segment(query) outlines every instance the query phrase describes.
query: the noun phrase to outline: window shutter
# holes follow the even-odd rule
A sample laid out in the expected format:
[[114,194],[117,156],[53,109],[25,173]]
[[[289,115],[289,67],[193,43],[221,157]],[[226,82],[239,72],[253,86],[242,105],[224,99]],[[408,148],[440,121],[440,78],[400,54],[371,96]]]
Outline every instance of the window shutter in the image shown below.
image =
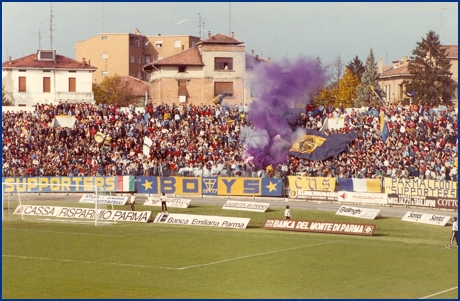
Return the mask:
[[215,82],[215,87],[214,96],[216,96],[219,94],[227,96],[233,96],[233,82]]
[[178,91],[178,96],[187,96],[187,94],[186,81],[180,81],[178,82],[179,86]]
[[76,78],[69,78],[69,92],[76,92]]

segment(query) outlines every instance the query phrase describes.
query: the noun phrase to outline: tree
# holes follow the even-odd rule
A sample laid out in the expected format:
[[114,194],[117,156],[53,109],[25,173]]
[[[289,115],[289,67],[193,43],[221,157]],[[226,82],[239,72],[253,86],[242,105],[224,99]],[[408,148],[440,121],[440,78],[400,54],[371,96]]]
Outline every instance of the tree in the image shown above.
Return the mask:
[[330,67],[329,75],[329,79],[330,83],[334,85],[338,85],[340,77],[341,78],[342,77],[344,70],[345,67],[341,58],[340,55],[334,60],[334,61],[332,65],[328,66],[328,70]]
[[13,101],[7,97],[5,90],[5,86],[2,82],[2,106],[11,106],[13,105]]
[[357,88],[357,98],[355,102],[355,106],[359,107],[360,106],[365,106],[370,104],[377,100],[380,101],[380,98],[372,91],[371,87],[380,90],[378,82],[378,77],[379,75],[377,69],[377,64],[376,64],[372,48],[371,48],[368,56],[366,60],[365,70],[364,71],[361,78],[361,84]]
[[354,74],[352,72],[349,68],[346,68],[344,76],[340,79],[338,83],[338,87],[336,93],[336,106],[342,103],[344,107],[354,107],[354,102],[356,98],[356,90],[358,86],[361,82],[359,78]]
[[365,69],[363,64],[361,60],[360,60],[357,55],[352,61],[350,61],[346,67],[347,68],[355,75],[360,79],[361,79]]
[[335,103],[336,102],[335,97],[336,99],[337,90],[339,89],[333,85],[329,85],[331,86],[320,88],[314,96],[313,99],[313,104],[317,107],[322,106],[320,105],[326,106],[331,103]]
[[118,105],[123,107],[128,105],[134,102],[137,98],[132,89],[126,81],[123,81],[121,77],[117,75],[107,77],[99,84],[93,84],[93,91],[96,104],[114,104],[118,103]]
[[450,70],[451,65],[446,55],[446,48],[441,45],[439,37],[434,31],[429,31],[426,36],[421,42],[417,42],[417,46],[413,51],[414,58],[408,63],[408,69],[413,78],[402,83],[406,86],[406,92],[413,91],[413,103],[418,104],[422,104],[437,105],[444,102],[450,104],[454,95],[456,84],[451,78],[452,74]]

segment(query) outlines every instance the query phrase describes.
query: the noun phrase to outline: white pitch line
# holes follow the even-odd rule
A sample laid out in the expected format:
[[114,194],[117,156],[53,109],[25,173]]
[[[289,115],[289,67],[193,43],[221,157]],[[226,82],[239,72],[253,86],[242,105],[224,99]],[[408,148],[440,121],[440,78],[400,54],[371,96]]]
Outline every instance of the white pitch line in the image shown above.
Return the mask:
[[432,294],[418,299],[426,299],[440,294],[453,290],[458,289],[458,286],[451,288],[434,294]]
[[14,255],[2,255],[2,257],[19,258],[25,259],[42,260],[60,261],[69,262],[83,263],[96,264],[116,265],[119,266],[136,267],[145,268],[154,268],[169,269],[174,270],[178,268],[165,267],[157,266],[139,265],[135,264],[113,263],[107,262],[80,260],[66,259],[51,258],[35,257],[22,256]]
[[102,264],[120,266],[134,267],[145,268],[156,268],[174,270],[184,270],[199,267],[212,265],[242,259],[259,256],[283,252],[293,250],[310,247],[323,245],[340,242],[341,241],[334,241],[320,244],[308,245],[297,247],[285,249],[274,251],[242,256],[234,258],[203,264],[190,266],[179,268],[156,266],[143,265],[131,264],[117,263],[94,261],[81,260],[67,259],[51,258],[41,257],[33,257],[14,255],[2,255],[2,257],[17,258],[25,259],[42,260],[60,261],[67,262],[85,263],[94,264]]
[[341,241],[332,241],[334,242],[330,242],[318,244],[308,245],[279,250],[261,253],[243,256],[232,258],[227,259],[219,261],[196,265],[189,266],[187,267],[177,268],[178,270],[182,270],[199,267],[212,265],[217,264],[248,258],[265,255],[283,252],[310,247],[323,245],[340,242]]

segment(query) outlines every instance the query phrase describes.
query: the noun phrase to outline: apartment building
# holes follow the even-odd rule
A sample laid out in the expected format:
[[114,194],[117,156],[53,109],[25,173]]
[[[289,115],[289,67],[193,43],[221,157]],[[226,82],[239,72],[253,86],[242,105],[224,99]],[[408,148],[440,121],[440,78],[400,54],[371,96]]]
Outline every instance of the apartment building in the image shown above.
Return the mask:
[[[406,90],[403,84],[403,80],[410,80],[412,77],[408,69],[410,57],[404,56],[398,61],[393,61],[391,66],[383,66],[382,59],[380,59],[378,69],[379,67],[379,85],[385,93],[385,100],[391,102],[398,102],[403,100]],[[452,101],[454,104],[458,104],[458,45],[447,45],[445,46],[447,57],[451,64],[452,79],[457,83],[457,86],[454,97]]]
[[90,61],[79,61],[57,54],[55,50],[38,50],[36,53],[13,60],[10,57],[8,61],[2,63],[2,82],[6,96],[16,106],[33,106],[39,103],[57,103],[65,101],[75,103],[81,102],[94,103],[94,95],[92,91],[92,74],[98,69],[91,65]]
[[147,74],[143,72],[142,67],[147,64],[165,57],[173,55],[194,46],[201,39],[198,37],[183,35],[173,36],[160,36],[162,35],[150,36],[143,35],[137,28],[133,33],[101,33],[83,41],[76,41],[76,59],[81,59],[90,60],[98,69],[93,78],[94,83],[100,83],[105,76],[112,76],[116,74],[120,76],[129,76],[148,81]]
[[225,102],[232,104],[248,104],[252,99],[250,84],[251,78],[247,70],[256,63],[268,62],[268,60],[256,56],[247,54],[242,41],[235,39],[233,32],[230,37],[220,33],[212,36],[209,31],[207,39],[199,42],[193,47],[172,56],[161,59],[149,64],[145,65],[143,69],[146,73],[151,74],[151,101],[158,103],[172,103],[185,102],[193,104],[211,104],[217,95],[225,95]]

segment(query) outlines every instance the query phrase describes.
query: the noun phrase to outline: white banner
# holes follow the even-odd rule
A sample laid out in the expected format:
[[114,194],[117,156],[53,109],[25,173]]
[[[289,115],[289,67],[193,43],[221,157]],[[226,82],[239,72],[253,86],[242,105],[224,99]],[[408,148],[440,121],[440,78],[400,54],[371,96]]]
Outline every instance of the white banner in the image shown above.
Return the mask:
[[300,190],[290,190],[289,195],[290,198],[299,198],[311,200],[328,201],[336,201],[338,200],[338,196],[337,192],[322,191]]
[[388,197],[387,194],[383,193],[371,193],[357,192],[343,191],[339,191],[338,194],[338,201],[341,202],[359,203],[382,204],[387,204],[388,200],[387,201]]
[[347,206],[341,206],[337,212],[336,211],[336,215],[352,216],[353,217],[369,219],[375,219],[379,214],[380,210],[374,209],[363,208],[359,208]]
[[451,216],[440,215],[421,213],[410,211],[406,213],[402,219],[403,221],[421,223],[434,225],[441,226],[445,226],[447,223],[451,218]]
[[92,208],[61,207],[57,206],[48,206],[26,205],[18,205],[13,214],[24,215],[28,215],[45,217],[66,218],[89,219],[95,219],[96,217],[101,220],[127,221],[128,222],[148,222],[151,215],[151,211],[137,211],[115,210],[98,209],[97,211]]
[[[128,197],[120,196],[112,196],[98,195],[98,204],[105,204],[122,205],[126,205],[128,202]],[[96,194],[86,194],[81,197],[79,202],[84,203],[95,203],[96,198]]]
[[185,214],[158,213],[153,222],[157,223],[176,224],[183,225],[210,226],[215,227],[242,229],[246,228],[251,218],[223,217],[219,216],[193,215]]
[[270,204],[268,203],[247,202],[238,201],[228,200],[224,205],[222,209],[237,210],[249,211],[264,212],[268,209]]
[[[172,198],[168,198],[167,202],[166,203],[167,207],[183,208],[187,208],[190,206],[191,200],[191,199]],[[145,206],[160,206],[161,208],[161,201],[157,198],[152,197],[148,197],[146,201],[144,203]]]

